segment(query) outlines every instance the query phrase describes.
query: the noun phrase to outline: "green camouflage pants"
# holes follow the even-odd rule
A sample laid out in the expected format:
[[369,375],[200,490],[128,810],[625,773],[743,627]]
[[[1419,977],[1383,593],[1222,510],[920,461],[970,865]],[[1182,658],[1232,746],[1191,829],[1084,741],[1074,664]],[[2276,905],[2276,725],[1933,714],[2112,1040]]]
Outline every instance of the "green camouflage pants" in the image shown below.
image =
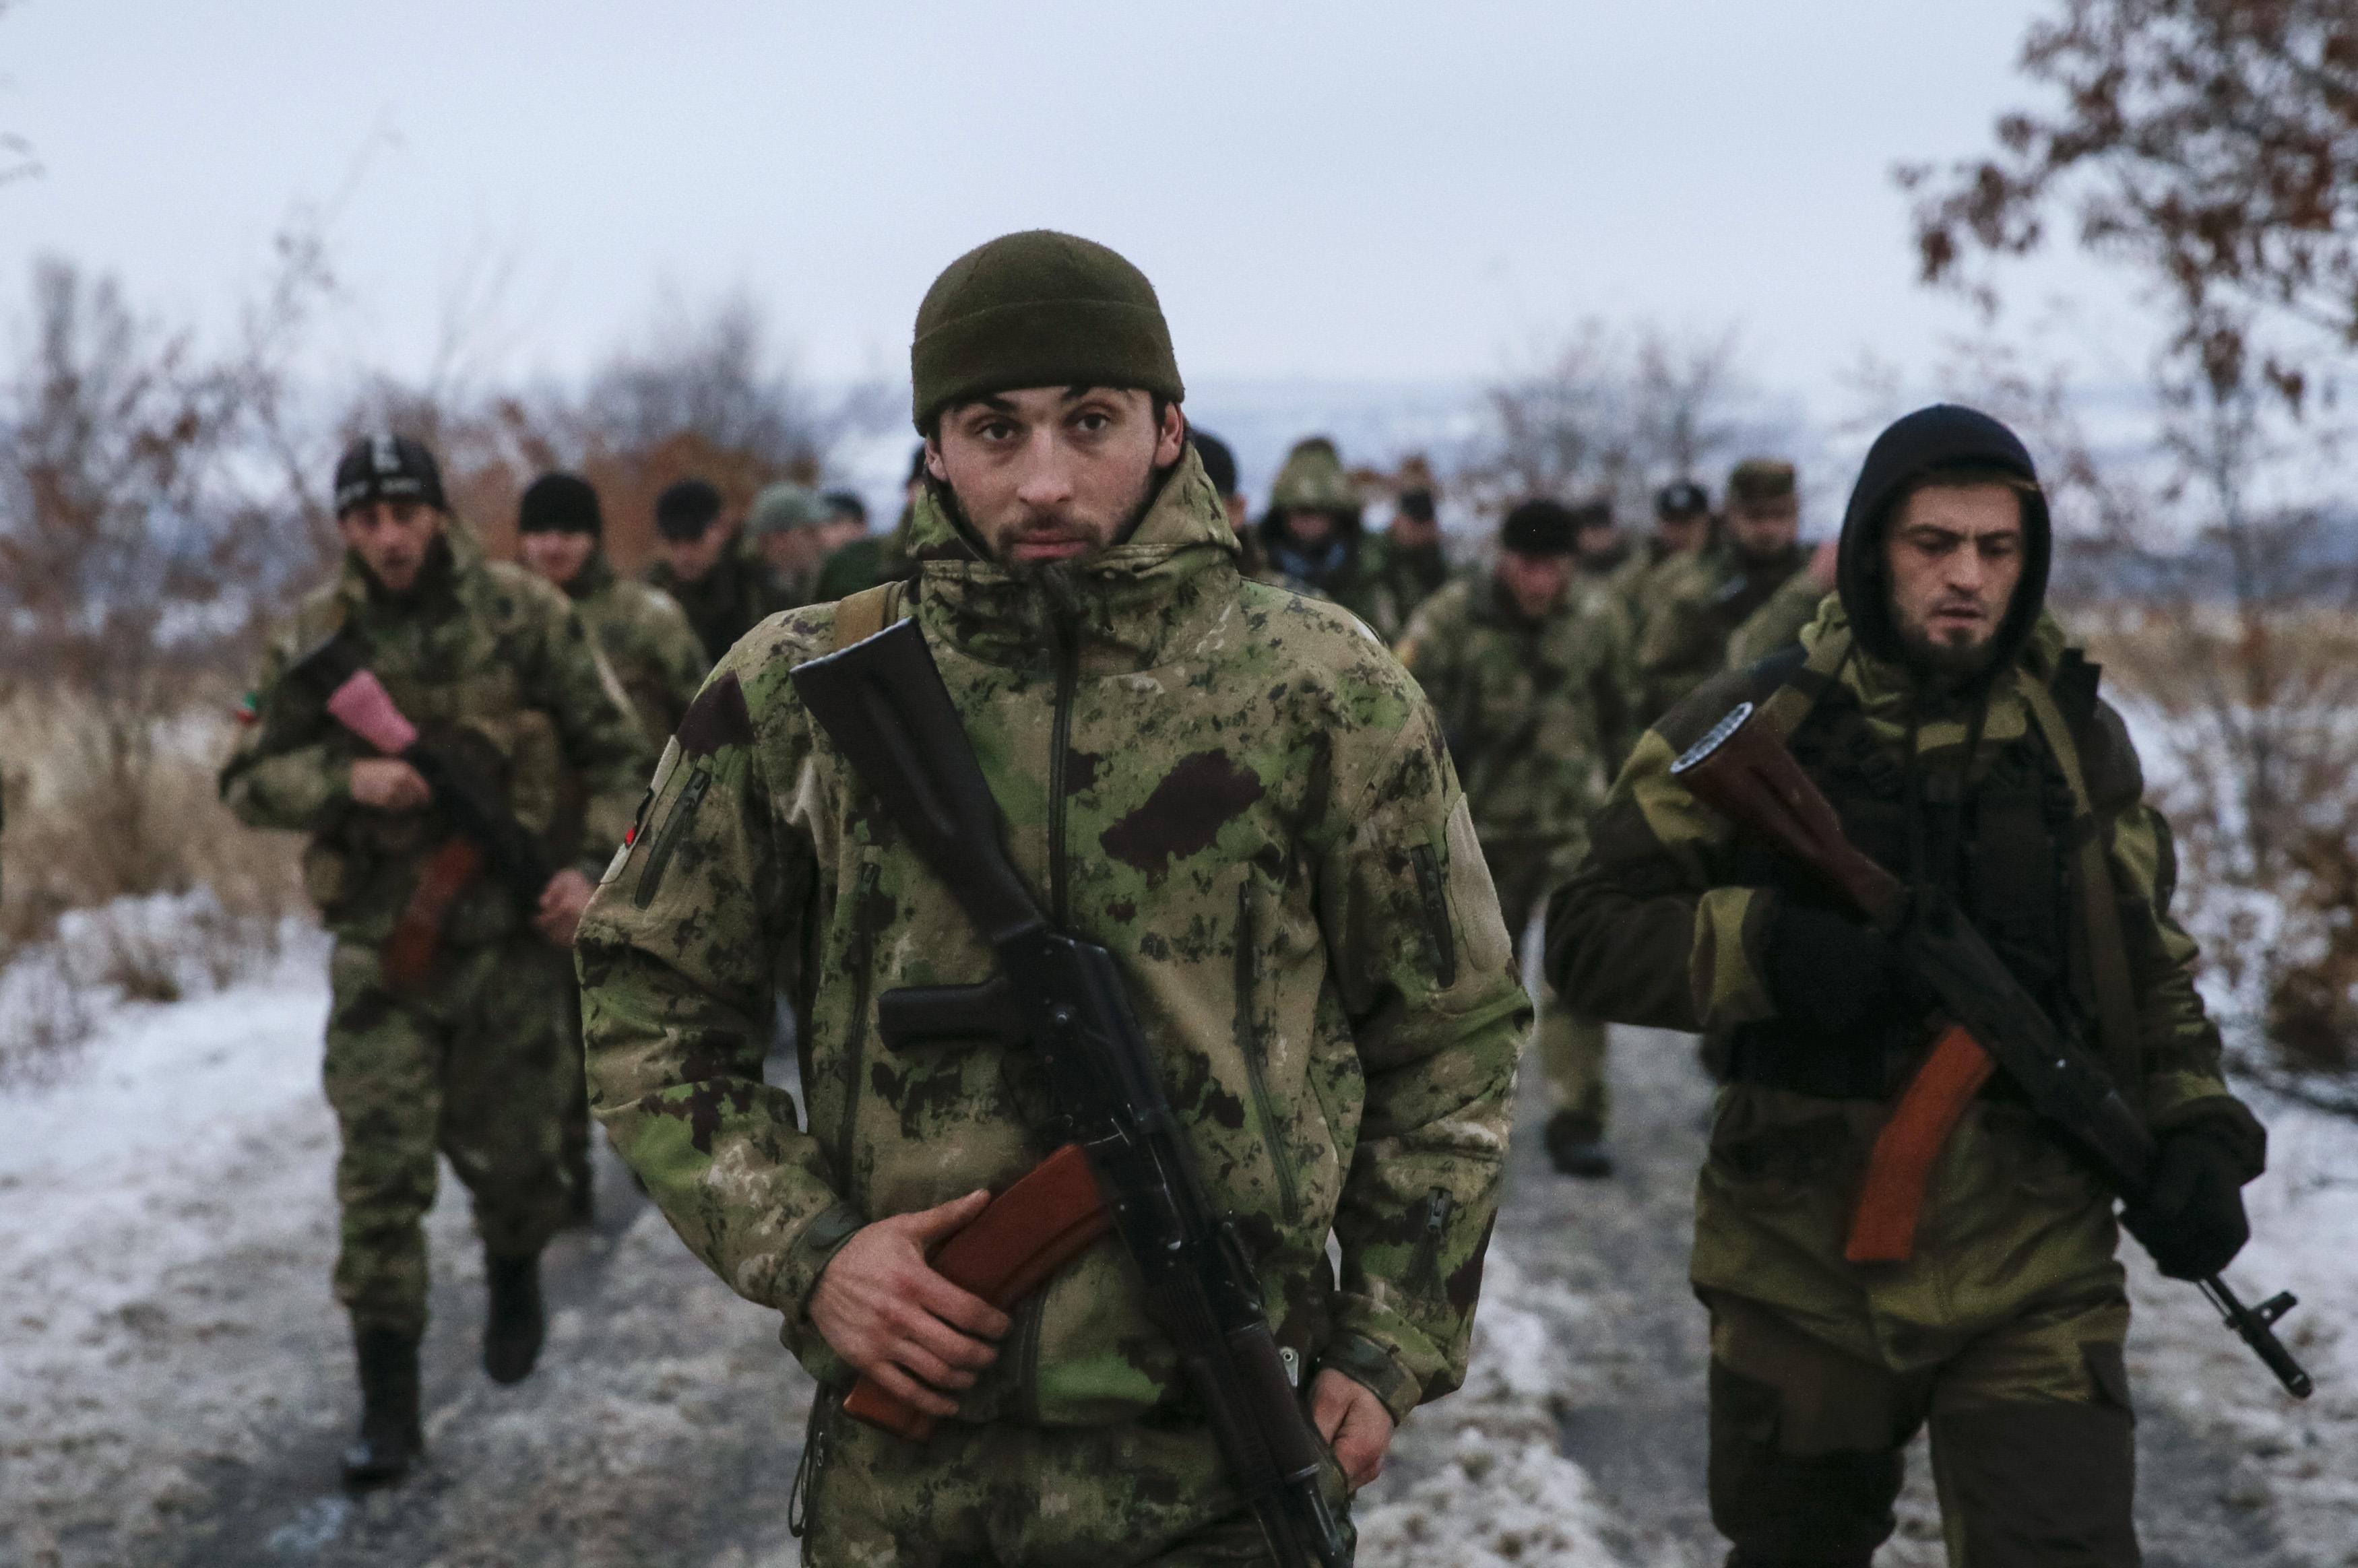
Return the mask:
[[[1536,1001],[1535,1046],[1554,1111],[1566,1114],[1601,1137],[1607,1123],[1610,1104],[1606,1078],[1606,1026],[1603,1022],[1578,1016],[1563,1006],[1552,983],[1542,976]],[[1496,885],[1506,926],[1514,943],[1520,970],[1533,917],[1566,874],[1563,852],[1550,845],[1515,841],[1485,844],[1485,858]]]
[[[842,1414],[838,1397],[824,1394],[809,1438],[815,1448],[806,1483],[805,1568],[1239,1568],[1273,1562],[1258,1524],[1243,1509],[1208,1433],[1200,1428],[982,1426],[946,1422],[922,1445],[878,1431]],[[1325,1470],[1327,1498],[1349,1534],[1343,1479],[1330,1459]]]
[[1892,1530],[1906,1444],[1928,1424],[1950,1560],[1954,1568],[2130,1568],[2137,1560],[2133,1523],[2134,1430],[2123,1353],[2129,1315],[2110,1199],[2081,1163],[2020,1105],[1984,1099],[1969,1108],[1936,1160],[1909,1260],[1855,1264],[1843,1249],[1868,1147],[1886,1113],[1877,1101],[1833,1101],[1745,1084],[1722,1088],[1698,1195],[1693,1279],[1712,1316],[1710,1496],[1714,1524],[1736,1545],[1733,1564],[1865,1564]]
[[334,1291],[358,1325],[417,1335],[426,1325],[428,1275],[423,1217],[436,1198],[438,1150],[473,1195],[476,1222],[489,1251],[503,1255],[536,1254],[565,1217],[570,1188],[560,1162],[560,1126],[566,1087],[559,1028],[562,987],[572,984],[569,957],[528,931],[494,945],[443,954],[424,993],[400,996],[384,988],[374,948],[339,941],[332,954],[324,1083],[342,1136],[335,1182],[342,1217]]

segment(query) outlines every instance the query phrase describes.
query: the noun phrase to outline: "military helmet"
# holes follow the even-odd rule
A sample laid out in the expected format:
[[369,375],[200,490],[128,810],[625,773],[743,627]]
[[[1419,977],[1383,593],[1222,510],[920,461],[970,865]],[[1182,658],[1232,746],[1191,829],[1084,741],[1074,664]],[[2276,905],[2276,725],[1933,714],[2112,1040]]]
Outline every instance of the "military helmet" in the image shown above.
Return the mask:
[[1337,449],[1330,438],[1312,437],[1298,442],[1290,452],[1274,482],[1271,499],[1271,508],[1349,514],[1358,512],[1362,503],[1343,467]]
[[438,464],[425,444],[410,437],[384,432],[360,438],[345,448],[334,472],[334,513],[339,518],[361,506],[379,501],[411,501],[445,512],[447,507]]

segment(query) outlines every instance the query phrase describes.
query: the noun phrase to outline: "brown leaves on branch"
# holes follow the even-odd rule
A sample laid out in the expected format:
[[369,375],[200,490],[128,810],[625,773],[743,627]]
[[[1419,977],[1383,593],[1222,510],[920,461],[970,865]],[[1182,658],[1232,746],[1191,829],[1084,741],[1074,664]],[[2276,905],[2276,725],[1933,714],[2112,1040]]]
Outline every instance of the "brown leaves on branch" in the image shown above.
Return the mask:
[[2297,412],[2311,388],[2299,359],[2255,348],[2250,322],[2271,318],[2358,345],[2358,6],[2346,0],[2064,0],[2061,17],[2034,27],[2022,50],[2021,70],[2061,100],[2050,113],[2016,112],[1999,119],[1995,154],[1947,167],[1903,166],[1897,178],[1920,198],[1913,225],[1924,280],[1963,287],[1987,308],[1996,303],[1988,275],[1972,264],[2028,254],[2047,241],[2053,220],[2066,215],[2084,248],[2130,260],[2167,292],[2177,328],[2173,346],[2220,390],[2242,387],[2255,374]]

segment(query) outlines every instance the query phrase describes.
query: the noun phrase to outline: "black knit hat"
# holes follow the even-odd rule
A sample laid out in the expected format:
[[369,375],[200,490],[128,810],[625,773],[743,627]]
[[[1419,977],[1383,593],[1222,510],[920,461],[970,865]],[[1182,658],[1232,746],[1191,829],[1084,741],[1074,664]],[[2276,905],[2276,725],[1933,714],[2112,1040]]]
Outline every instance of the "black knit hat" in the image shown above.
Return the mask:
[[1837,587],[1859,644],[1872,654],[1897,661],[1905,654],[1891,616],[1882,545],[1894,504],[1929,477],[2003,474],[2028,483],[2022,497],[2023,570],[2008,610],[1993,640],[1989,671],[2008,665],[2033,632],[2045,600],[2051,555],[2051,524],[2032,458],[2014,431],[1986,414],[1957,405],[1933,405],[1905,416],[1880,434],[1867,453],[1847,506],[1838,546]]
[[1499,539],[1502,548],[1520,554],[1534,556],[1568,556],[1574,551],[1575,516],[1571,509],[1557,502],[1542,498],[1525,501],[1508,513],[1501,525]]
[[1049,230],[1005,234],[954,260],[933,283],[917,312],[911,351],[914,420],[925,431],[946,408],[995,393],[1031,387],[1096,386],[1142,390],[1178,403],[1184,395],[1164,318],[1151,283],[1132,264],[1104,245]]
[[1224,501],[1236,492],[1238,485],[1238,466],[1232,450],[1226,442],[1213,434],[1190,427],[1189,436],[1196,449],[1206,474],[1217,493]]
[[1703,487],[1690,480],[1681,480],[1662,487],[1656,494],[1654,503],[1656,517],[1667,520],[1679,520],[1705,515],[1711,511],[1709,496]]
[[1435,520],[1435,504],[1433,493],[1430,489],[1420,486],[1402,491],[1397,498],[1396,510],[1400,515],[1422,523],[1430,523]]
[[424,444],[409,437],[383,433],[359,438],[345,449],[334,473],[334,514],[340,518],[353,509],[378,501],[411,501],[445,512],[447,508],[438,464]]
[[699,538],[719,516],[723,500],[716,488],[700,479],[687,479],[673,483],[659,494],[654,506],[657,534],[666,539],[683,543]]
[[544,532],[572,532],[602,537],[602,517],[597,492],[587,481],[571,472],[553,471],[542,475],[525,490],[520,499],[516,527],[519,534]]

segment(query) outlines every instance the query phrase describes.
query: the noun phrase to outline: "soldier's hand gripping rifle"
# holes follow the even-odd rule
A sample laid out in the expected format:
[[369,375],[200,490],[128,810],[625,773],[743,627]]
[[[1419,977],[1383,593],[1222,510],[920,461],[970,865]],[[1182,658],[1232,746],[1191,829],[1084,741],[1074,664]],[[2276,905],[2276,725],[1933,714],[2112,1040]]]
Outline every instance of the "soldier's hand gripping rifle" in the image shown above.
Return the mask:
[[337,632],[300,655],[287,675],[316,693],[337,722],[384,755],[407,763],[423,778],[456,836],[431,857],[381,957],[385,977],[396,989],[420,984],[430,968],[442,918],[457,893],[486,864],[528,912],[535,908],[555,872],[537,837],[515,818],[496,789],[462,758],[421,741],[418,732],[366,664],[363,651],[347,633]]
[[[1994,1070],[2005,1072],[2040,1116],[2062,1130],[2118,1195],[2134,1203],[2147,1192],[2156,1162],[2157,1142],[2097,1059],[2062,1034],[1953,903],[1932,889],[1911,890],[1846,840],[1831,805],[1749,702],[1740,705],[1671,764],[1671,774],[1701,800],[1803,865],[1890,940],[1952,1020],[1904,1091],[1876,1141],[1853,1219],[1845,1255],[1854,1261],[1906,1260],[1933,1161],[1965,1108]],[[2308,1398],[2313,1382],[2277,1338],[2272,1325],[2298,1303],[2288,1292],[2248,1306],[2215,1273],[2196,1281],[2215,1308],[2294,1397]]]
[[[879,999],[881,1033],[894,1049],[947,1039],[993,1039],[1031,1049],[1044,1072],[1062,1149],[1003,1195],[932,1260],[946,1276],[1003,1306],[1106,1231],[1106,1214],[1137,1268],[1149,1313],[1172,1344],[1229,1470],[1284,1568],[1342,1568],[1349,1555],[1319,1485],[1320,1452],[1271,1332],[1252,1270],[1230,1222],[1214,1207],[1164,1095],[1153,1054],[1132,1013],[1114,957],[1103,946],[1054,928],[1004,849],[1001,813],[915,622],[904,621],[836,653],[800,665],[792,675],[803,700],[921,860],[940,878],[993,950],[999,971],[982,985],[901,989]],[[864,1380],[845,1409],[890,1429],[920,1437],[931,1424]]]

